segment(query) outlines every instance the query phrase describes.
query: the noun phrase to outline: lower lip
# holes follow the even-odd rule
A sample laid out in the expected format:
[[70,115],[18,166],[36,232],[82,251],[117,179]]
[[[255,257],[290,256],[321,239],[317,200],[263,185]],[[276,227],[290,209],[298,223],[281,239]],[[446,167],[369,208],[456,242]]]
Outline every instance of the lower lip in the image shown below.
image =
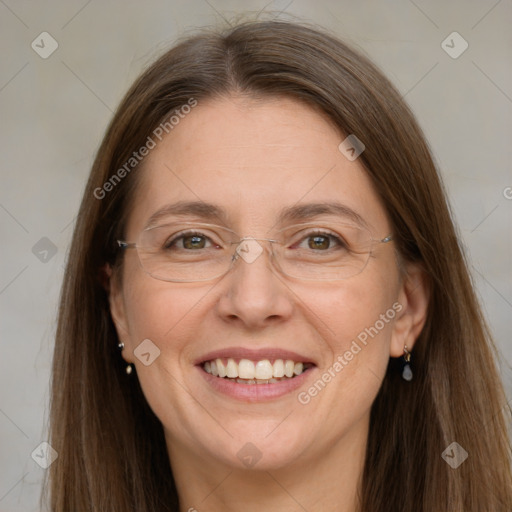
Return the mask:
[[208,384],[217,391],[223,394],[233,398],[249,402],[261,402],[279,398],[292,392],[304,385],[305,380],[309,378],[314,371],[315,367],[310,368],[299,375],[293,378],[269,384],[241,384],[225,378],[220,378],[205,372],[201,365],[196,367]]

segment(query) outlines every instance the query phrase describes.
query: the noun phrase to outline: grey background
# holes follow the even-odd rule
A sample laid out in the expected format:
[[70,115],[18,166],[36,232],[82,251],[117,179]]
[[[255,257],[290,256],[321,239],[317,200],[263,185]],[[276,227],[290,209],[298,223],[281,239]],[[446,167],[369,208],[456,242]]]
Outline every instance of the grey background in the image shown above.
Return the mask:
[[[47,2],[0,0],[0,60],[1,164],[0,212],[1,257],[0,274],[1,334],[0,349],[0,511],[39,511],[38,501],[43,471],[30,456],[46,436],[48,384],[59,289],[75,216],[95,150],[121,96],[144,66],[181,36],[201,26],[223,24],[244,12],[270,11],[263,17],[298,18],[325,26],[362,49],[382,68],[410,103],[429,140],[443,176],[464,244],[467,248],[476,287],[499,348],[508,399],[512,399],[510,318],[512,314],[512,188],[511,156],[512,114],[512,1],[365,1],[303,0],[235,2],[226,0],[160,1],[53,1]],[[60,46],[51,56],[44,60],[30,46],[43,30],[51,34]],[[455,30],[470,44],[467,50],[455,60],[440,45]],[[446,43],[460,49],[459,41]]]

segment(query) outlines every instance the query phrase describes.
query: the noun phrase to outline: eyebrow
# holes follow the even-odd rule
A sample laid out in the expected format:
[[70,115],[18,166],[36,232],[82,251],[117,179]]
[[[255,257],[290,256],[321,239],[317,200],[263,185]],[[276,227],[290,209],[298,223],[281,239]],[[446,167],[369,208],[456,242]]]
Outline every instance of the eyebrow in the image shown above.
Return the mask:
[[146,224],[145,230],[153,226],[163,219],[172,216],[194,216],[206,220],[220,220],[222,224],[227,224],[227,215],[224,209],[213,204],[200,201],[180,201],[175,203],[166,205],[151,215]]
[[352,221],[364,227],[368,227],[368,225],[361,215],[354,210],[343,204],[338,202],[329,202],[327,203],[312,203],[296,205],[285,208],[281,211],[278,217],[278,224],[285,224],[291,222],[302,221],[319,216],[328,215],[343,217]]
[[[327,203],[310,203],[291,206],[283,208],[279,213],[276,224],[284,225],[293,222],[302,222],[316,217],[329,215],[346,218],[364,227],[368,227],[367,223],[361,215],[354,210],[343,204],[338,202],[329,202]],[[201,201],[180,201],[175,203],[166,205],[151,215],[146,224],[146,229],[153,226],[163,219],[173,216],[181,217],[186,216],[194,216],[206,221],[220,220],[223,225],[228,225],[228,214],[223,208],[214,204]]]

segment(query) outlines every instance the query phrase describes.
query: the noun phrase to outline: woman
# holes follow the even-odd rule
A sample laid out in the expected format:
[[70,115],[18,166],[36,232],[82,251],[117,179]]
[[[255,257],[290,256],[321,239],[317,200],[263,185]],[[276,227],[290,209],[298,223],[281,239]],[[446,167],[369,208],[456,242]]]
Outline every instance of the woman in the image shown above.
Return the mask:
[[512,482],[507,422],[510,417],[493,358],[494,349],[474,294],[440,180],[421,131],[397,91],[368,60],[332,36],[312,28],[284,22],[257,22],[239,25],[222,34],[204,34],[187,39],[163,55],[131,87],[113,119],[96,157],[79,213],[63,288],[53,370],[51,444],[60,456],[50,469],[51,510],[188,511],[272,510],[287,511],[509,511],[512,506]]

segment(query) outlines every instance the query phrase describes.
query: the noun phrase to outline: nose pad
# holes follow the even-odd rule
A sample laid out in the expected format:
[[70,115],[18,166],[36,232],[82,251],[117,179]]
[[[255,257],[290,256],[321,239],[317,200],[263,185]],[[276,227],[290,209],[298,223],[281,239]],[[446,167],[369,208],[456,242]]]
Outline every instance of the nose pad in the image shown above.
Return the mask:
[[268,248],[269,258],[268,266],[271,271],[280,269],[276,261],[273,247],[273,243],[278,242],[273,239],[258,239],[251,237],[243,237],[238,243],[231,259],[230,270],[238,260],[242,260],[246,263],[251,264],[261,257],[265,251],[264,245],[259,242],[270,242],[270,247]]
[[256,239],[252,238],[242,238],[239,242],[236,248],[234,256],[238,259],[239,258],[243,259],[247,263],[253,263],[264,251],[262,246]]

